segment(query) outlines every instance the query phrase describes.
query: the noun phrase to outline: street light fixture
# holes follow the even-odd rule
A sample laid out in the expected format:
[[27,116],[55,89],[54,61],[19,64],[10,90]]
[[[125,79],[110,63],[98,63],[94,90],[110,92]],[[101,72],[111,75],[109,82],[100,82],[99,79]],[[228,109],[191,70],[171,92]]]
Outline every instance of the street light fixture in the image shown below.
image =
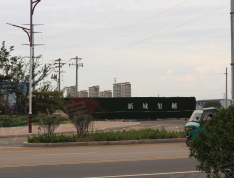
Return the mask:
[[32,66],[33,48],[33,19],[33,15],[36,5],[42,0],[30,0],[30,29],[29,29],[19,26],[7,23],[7,24],[20,28],[27,33],[29,39],[30,45],[30,66],[29,83],[29,115],[28,113],[29,120],[28,118],[29,133],[32,133]]

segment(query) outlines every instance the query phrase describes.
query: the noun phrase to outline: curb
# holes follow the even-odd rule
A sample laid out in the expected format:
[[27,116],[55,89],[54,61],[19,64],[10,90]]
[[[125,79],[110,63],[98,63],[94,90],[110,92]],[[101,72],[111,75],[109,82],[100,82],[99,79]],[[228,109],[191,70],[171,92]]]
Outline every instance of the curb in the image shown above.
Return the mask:
[[140,144],[148,144],[165,143],[173,143],[184,142],[185,144],[186,138],[175,138],[173,139],[156,139],[138,140],[132,140],[114,141],[102,141],[84,142],[72,142],[54,143],[32,143],[24,142],[23,145],[25,147],[60,147],[77,146],[93,146],[110,145],[123,145]]

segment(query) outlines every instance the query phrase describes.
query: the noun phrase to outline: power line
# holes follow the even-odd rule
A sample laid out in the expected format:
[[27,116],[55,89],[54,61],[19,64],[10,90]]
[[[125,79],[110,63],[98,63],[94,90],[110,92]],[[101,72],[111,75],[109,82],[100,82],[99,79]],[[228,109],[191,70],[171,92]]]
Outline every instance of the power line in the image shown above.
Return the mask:
[[152,19],[161,15],[181,5],[188,1],[189,0],[187,0],[183,2],[173,6],[170,8],[166,10],[155,15],[145,19],[137,23],[125,28],[115,32],[109,34],[103,37],[102,37],[92,40],[82,43],[81,43],[77,45],[71,46],[72,47],[79,46],[91,43],[97,41],[101,39],[104,39],[113,35],[120,33],[120,32],[125,31],[139,25],[140,24],[141,24]]
[[228,6],[230,6],[228,5],[230,4],[226,5],[222,7],[212,11],[201,16],[191,20],[180,25],[176,26],[164,31],[159,33],[143,39],[129,44],[124,46],[120,47],[107,51],[105,51],[101,53],[93,55],[87,56],[85,56],[85,58],[89,58],[96,57],[96,56],[106,54],[120,49],[128,47],[133,45],[147,40],[166,33],[181,27],[186,25],[190,23],[200,19],[211,14],[224,8]]
[[123,10],[128,8],[132,6],[141,1],[142,0],[139,0],[135,2],[122,8],[117,10],[106,16],[104,16],[104,17],[97,20],[89,23],[78,28],[76,28],[72,30],[68,31],[58,34],[50,36],[51,37],[52,37],[64,34],[78,30],[86,27],[92,24],[98,23],[99,22],[110,17],[111,16],[122,11]]
[[[111,70],[107,71],[103,70],[90,69],[86,69],[84,70],[88,71],[86,70],[103,72],[112,73],[121,73],[121,74],[125,73],[130,74],[145,75],[171,75],[169,74],[166,73],[167,71],[159,73],[151,72],[152,73],[148,72],[137,72],[121,71],[115,71]],[[174,75],[184,75],[188,74],[195,75],[221,75],[224,73],[217,73],[219,72],[215,73],[216,72],[209,73],[205,73],[189,72],[180,73],[176,72],[171,73]]]

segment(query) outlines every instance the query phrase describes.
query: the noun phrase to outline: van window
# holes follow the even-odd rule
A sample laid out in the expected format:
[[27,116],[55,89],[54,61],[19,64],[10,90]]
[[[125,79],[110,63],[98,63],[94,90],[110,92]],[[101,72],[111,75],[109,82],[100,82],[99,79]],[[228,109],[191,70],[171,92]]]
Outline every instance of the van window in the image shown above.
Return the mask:
[[189,120],[191,122],[199,122],[200,119],[203,112],[203,110],[195,110],[191,116]]

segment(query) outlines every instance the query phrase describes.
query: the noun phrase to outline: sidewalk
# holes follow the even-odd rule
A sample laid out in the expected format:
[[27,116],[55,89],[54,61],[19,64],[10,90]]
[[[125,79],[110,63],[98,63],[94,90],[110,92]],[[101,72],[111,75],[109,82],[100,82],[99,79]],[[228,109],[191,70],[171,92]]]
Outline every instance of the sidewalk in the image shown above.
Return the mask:
[[[93,126],[93,130],[110,130],[124,128],[140,125],[140,122],[130,122],[112,121],[95,121]],[[0,138],[21,137],[26,137],[31,134],[28,133],[28,126],[24,126],[22,127],[14,127],[0,128]],[[76,129],[73,124],[61,124],[55,131],[55,133],[71,133],[76,132]],[[38,132],[38,126],[32,126],[32,134],[37,134]]]

